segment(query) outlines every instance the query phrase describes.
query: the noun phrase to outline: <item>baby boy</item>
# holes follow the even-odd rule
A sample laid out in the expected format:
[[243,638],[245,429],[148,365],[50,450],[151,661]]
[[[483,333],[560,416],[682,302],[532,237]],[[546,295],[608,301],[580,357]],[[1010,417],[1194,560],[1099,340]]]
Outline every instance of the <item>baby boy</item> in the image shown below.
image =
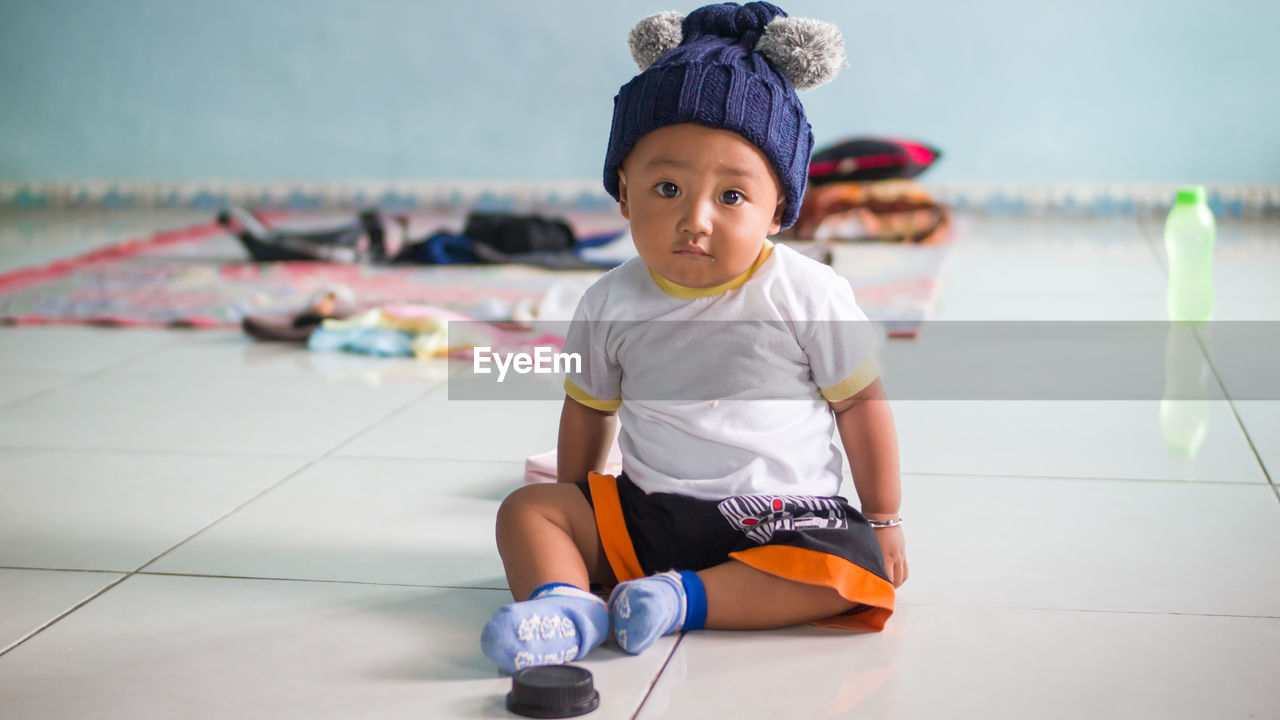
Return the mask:
[[[497,518],[497,541],[515,603],[499,608],[482,632],[482,651],[503,670],[573,661],[612,635],[625,652],[640,654],[664,634],[701,629],[767,629],[805,623],[879,631],[893,612],[895,588],[906,580],[896,435],[865,320],[848,283],[829,268],[767,238],[797,220],[814,137],[796,92],[831,80],[844,60],[840,34],[827,23],[791,17],[767,2],[709,4],[684,17],[672,12],[645,19],[631,33],[632,53],[643,71],[617,93],[603,181],[630,225],[638,255],[594,283],[578,306],[564,349],[583,358],[581,370],[569,373],[560,423],[557,484],[524,486],[504,500]],[[839,433],[862,509],[839,497],[843,462],[833,437]],[[618,477],[599,475],[619,422],[624,471]],[[614,588],[607,602],[589,591],[591,583]]]

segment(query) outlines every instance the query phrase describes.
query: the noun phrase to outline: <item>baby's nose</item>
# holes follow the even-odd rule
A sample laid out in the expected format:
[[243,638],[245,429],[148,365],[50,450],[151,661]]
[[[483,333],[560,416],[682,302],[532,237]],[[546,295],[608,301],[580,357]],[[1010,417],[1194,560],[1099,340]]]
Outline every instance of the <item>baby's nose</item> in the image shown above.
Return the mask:
[[699,200],[692,200],[685,205],[680,221],[680,231],[696,235],[703,235],[710,234],[712,227],[713,208],[710,202]]

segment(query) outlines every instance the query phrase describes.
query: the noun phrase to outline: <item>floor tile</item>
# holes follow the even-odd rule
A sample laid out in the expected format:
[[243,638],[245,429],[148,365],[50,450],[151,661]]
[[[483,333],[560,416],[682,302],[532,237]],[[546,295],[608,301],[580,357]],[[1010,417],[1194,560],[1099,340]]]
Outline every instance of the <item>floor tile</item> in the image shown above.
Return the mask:
[[[878,358],[888,397],[903,400],[1099,400],[1225,399],[1225,395],[1215,377],[1199,334],[1204,328],[1158,322],[992,321],[927,322],[918,338],[910,340],[891,339],[881,347]],[[1226,352],[1240,345],[1245,338],[1241,333],[1218,332],[1215,338]]]
[[1266,481],[1227,401],[1164,405],[1157,401],[1043,401],[1039,402],[893,401],[893,410],[898,432],[902,471],[914,473],[1185,480],[1261,483]]
[[1280,374],[1277,370],[1276,358],[1280,355],[1280,317],[1276,320],[1247,322],[1213,322],[1197,328],[1196,333],[1211,358],[1213,373],[1219,378],[1227,396],[1235,400],[1256,401],[1280,401]]
[[1280,619],[1099,613],[910,606],[900,609],[883,633],[850,635],[834,630],[809,627],[761,633],[701,632],[684,636],[638,717],[642,720],[665,717],[892,718],[1010,718],[1259,718],[1271,715],[1280,702],[1280,661],[1273,649],[1280,643]]
[[1215,321],[1255,322],[1280,320],[1280,294],[1266,293],[1232,293],[1228,294],[1219,292],[1215,298],[1213,317]]
[[151,565],[146,571],[294,579],[315,579],[448,586],[506,588],[505,577],[494,539],[495,517],[500,500],[522,483],[523,465],[516,463],[451,462],[338,458],[324,460],[308,468],[205,533]]
[[337,454],[342,456],[393,457],[430,459],[523,461],[529,456],[553,449],[557,442],[560,412],[564,400],[449,400],[448,387],[435,390],[406,410],[342,447]]
[[[528,401],[512,389],[491,400],[466,399],[450,365],[306,351],[301,346],[252,343],[238,331],[129,330],[75,327],[0,327],[0,610],[0,651],[123,576],[118,573],[6,569],[35,567],[135,569],[205,527],[199,535],[0,657],[0,715],[20,717],[377,717],[408,714],[431,718],[511,717],[501,705],[510,684],[478,653],[478,631],[494,609],[510,600],[492,535],[500,498],[519,485],[523,458],[555,447],[562,393],[557,389]],[[1280,672],[1279,585],[1280,506],[1262,468],[1280,470],[1280,393],[1269,396],[1272,336],[1255,328],[1214,323],[1214,373],[1155,355],[1139,396],[1088,402],[894,399],[901,445],[909,579],[885,633],[852,635],[810,627],[759,633],[702,632],[668,639],[637,659],[607,646],[587,659],[604,702],[596,718],[659,717],[1264,717],[1280,704],[1273,680]],[[1166,272],[1157,221],[1127,218],[1091,221],[962,217],[934,321],[1164,321]],[[211,218],[209,213],[0,212],[0,272]],[[1215,320],[1280,321],[1280,225],[1219,219]],[[1173,400],[1214,384],[1219,376],[1233,402]],[[210,242],[210,259],[244,255],[232,239]],[[894,346],[925,354],[941,352],[927,334]],[[1062,354],[1092,364],[1100,351]]]
[[311,352],[304,344],[254,341],[239,330],[218,330],[199,334],[133,359],[113,370],[117,376],[130,378],[198,375],[202,377],[247,378],[299,377],[320,379],[327,383],[378,386],[383,384],[432,386],[447,379],[448,367],[444,360],[419,361],[412,358],[383,358],[343,352]]
[[0,568],[0,653],[24,637],[122,577],[118,574],[79,572],[62,572]]
[[[504,591],[431,589],[327,583],[135,576],[0,658],[0,703],[12,716],[50,719],[98,716],[107,711],[116,717],[151,718],[303,717],[308,718],[410,717],[439,719],[510,716],[502,705],[511,683],[479,652],[478,637],[485,620],[509,598]],[[643,656],[631,657],[611,648],[600,648],[579,664],[593,672],[602,705],[591,718],[632,718],[675,642],[668,637]]]
[[174,546],[301,467],[305,458],[212,456],[138,453],[0,449],[0,566],[65,569],[132,571]]
[[958,231],[954,255],[943,289],[943,299],[975,293],[1031,297],[1073,295],[1082,297],[1128,295],[1143,297],[1163,297],[1164,277],[1159,264],[1133,219],[1087,221],[1015,221],[1005,218],[968,218]]
[[180,331],[70,327],[0,327],[0,370],[78,373],[97,371],[131,357],[136,357],[190,335],[190,331]]
[[1280,401],[1236,401],[1234,405],[1256,451],[1265,467],[1271,482],[1280,487]]
[[83,208],[48,210],[18,210],[3,207],[0,211],[0,273],[42,265],[126,241],[150,237],[159,231],[188,227],[214,221],[212,212],[177,209],[128,210],[124,211]]
[[[1212,267],[1216,293],[1230,295],[1280,295],[1280,287],[1274,281],[1280,271],[1280,223],[1255,219],[1229,219],[1218,218],[1216,224],[1216,234]],[[1143,218],[1142,228],[1162,268],[1167,268],[1168,258],[1163,238],[1163,218]]]
[[385,385],[377,387],[351,383],[328,383],[319,378],[227,377],[203,377],[174,375],[138,376],[103,374],[79,381],[9,409],[0,409],[0,446],[21,446],[247,454],[275,454],[316,456],[330,450],[411,401],[430,385]]
[[1086,322],[1163,321],[1167,318],[1164,294],[1042,294],[974,292],[945,294],[938,302],[929,322],[968,321],[1065,321]]
[[52,388],[67,384],[79,376],[73,373],[24,371],[17,372],[0,370],[0,406],[7,405],[36,395]]
[[899,601],[909,604],[1144,612],[1193,613],[1280,616],[1280,565],[1275,562],[1275,549],[1280,546],[1280,507],[1270,486],[1191,483],[1053,479],[906,476],[903,480],[903,513],[910,576],[899,592]]

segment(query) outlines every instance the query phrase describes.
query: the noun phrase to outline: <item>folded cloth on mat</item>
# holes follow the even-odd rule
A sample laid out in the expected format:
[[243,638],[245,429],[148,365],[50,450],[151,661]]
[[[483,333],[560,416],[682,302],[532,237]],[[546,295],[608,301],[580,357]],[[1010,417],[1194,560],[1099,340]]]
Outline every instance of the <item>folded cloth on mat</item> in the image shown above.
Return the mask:
[[355,328],[333,329],[322,327],[313,331],[307,341],[309,349],[313,351],[329,351],[344,350],[368,355],[389,357],[412,356],[414,336],[403,331],[380,328]]
[[507,352],[527,352],[539,347],[563,348],[564,335],[526,330],[509,330],[448,310],[424,304],[399,303],[382,306],[345,319],[328,319],[310,335],[308,346],[311,350],[320,351],[343,350],[377,356],[413,356],[420,359],[450,356],[467,358],[473,348],[482,346]]

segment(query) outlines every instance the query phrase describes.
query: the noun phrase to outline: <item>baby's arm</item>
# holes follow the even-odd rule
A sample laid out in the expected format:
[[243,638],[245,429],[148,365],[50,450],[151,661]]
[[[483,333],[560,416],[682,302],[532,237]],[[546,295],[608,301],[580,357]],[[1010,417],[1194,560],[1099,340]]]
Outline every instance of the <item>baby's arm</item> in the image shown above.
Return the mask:
[[586,480],[589,472],[598,472],[603,469],[615,434],[616,424],[616,412],[598,411],[566,396],[560,420],[557,454],[557,482],[570,483]]
[[[872,520],[898,520],[901,496],[898,449],[894,421],[881,381],[877,379],[852,397],[831,404],[843,445],[848,456],[856,490],[860,499],[863,515]],[[875,530],[883,552],[889,579],[895,586],[900,586],[908,576],[902,527]]]

